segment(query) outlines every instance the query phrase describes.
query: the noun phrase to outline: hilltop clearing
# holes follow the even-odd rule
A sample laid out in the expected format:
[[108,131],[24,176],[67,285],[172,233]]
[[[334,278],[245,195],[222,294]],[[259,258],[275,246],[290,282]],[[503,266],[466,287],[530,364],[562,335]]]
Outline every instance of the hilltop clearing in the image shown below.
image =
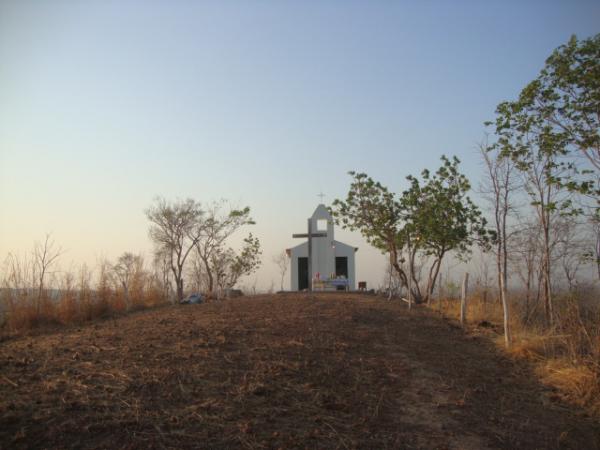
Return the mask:
[[600,427],[591,419],[555,399],[552,392],[540,386],[526,364],[503,357],[488,340],[466,334],[453,324],[421,309],[409,313],[403,304],[355,294],[287,294],[241,298],[213,304],[167,307],[42,336],[17,338],[0,343],[0,448],[48,447],[111,448],[431,448],[472,449],[599,448]]

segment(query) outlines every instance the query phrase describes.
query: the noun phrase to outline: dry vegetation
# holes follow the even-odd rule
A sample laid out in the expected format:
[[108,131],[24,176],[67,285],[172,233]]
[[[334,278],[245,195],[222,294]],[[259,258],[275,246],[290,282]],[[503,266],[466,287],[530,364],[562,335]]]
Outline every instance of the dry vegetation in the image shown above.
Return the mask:
[[117,290],[108,287],[91,290],[88,286],[81,290],[78,286],[56,291],[46,290],[40,298],[29,290],[15,291],[4,290],[0,294],[0,333],[7,335],[18,335],[35,330],[74,324],[79,324],[124,313],[128,311],[137,310],[156,306],[165,303],[163,292],[159,288],[148,287],[137,290],[131,295],[129,305],[122,293]]
[[478,338],[421,307],[409,313],[401,302],[388,302],[376,297],[344,294],[254,296],[210,304],[165,307],[31,337],[10,337],[0,344],[0,447],[157,448],[463,448],[599,448],[600,430],[598,424],[560,400],[553,391],[537,383],[528,363],[508,358],[487,339]]
[[[553,327],[543,326],[543,311],[525,312],[522,302],[512,302],[511,328],[513,333],[513,343],[509,353],[512,357],[525,359],[533,363],[537,377],[549,386],[557,389],[556,395],[569,402],[587,409],[590,414],[600,420],[600,306],[588,300],[594,297],[592,292],[564,294],[556,300],[556,318]],[[501,348],[504,344],[502,334],[502,304],[497,300],[482,301],[486,296],[475,294],[468,299],[468,318],[471,326],[486,325],[490,335]],[[458,319],[460,312],[460,302],[455,299],[444,299],[430,305],[432,309],[454,319]]]
[[[49,266],[43,264],[35,255],[31,258],[9,255],[0,271],[2,278],[0,282],[0,335],[17,335],[44,328],[83,323],[132,311],[165,304],[170,292],[168,285],[162,278],[159,270],[147,270],[141,257],[126,252],[115,265],[111,264],[107,261],[101,261],[93,271],[84,264],[76,270],[63,270],[49,271]],[[50,247],[47,237],[45,246]]]

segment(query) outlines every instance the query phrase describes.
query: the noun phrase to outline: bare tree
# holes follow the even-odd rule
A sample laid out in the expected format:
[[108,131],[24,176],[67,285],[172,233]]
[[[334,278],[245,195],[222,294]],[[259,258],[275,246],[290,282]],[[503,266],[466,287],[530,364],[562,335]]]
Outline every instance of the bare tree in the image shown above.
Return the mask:
[[497,147],[483,144],[480,147],[480,152],[484,161],[486,170],[486,178],[483,184],[482,189],[492,207],[495,230],[495,250],[499,293],[503,308],[503,313],[505,344],[507,348],[511,348],[512,340],[510,326],[510,308],[507,297],[508,263],[508,220],[511,209],[511,197],[516,188],[514,164],[510,158],[502,157]]
[[533,146],[528,151],[528,158],[524,164],[519,162],[525,190],[532,200],[531,205],[536,213],[541,239],[540,243],[541,259],[542,290],[546,323],[552,325],[554,321],[554,313],[552,279],[552,267],[553,257],[552,253],[553,241],[553,230],[560,215],[561,206],[568,204],[569,194],[556,185],[555,179],[566,176],[568,172],[564,167],[557,162],[557,156]]
[[540,296],[541,286],[543,282],[541,258],[541,244],[539,223],[533,221],[531,222],[524,222],[517,224],[511,234],[511,238],[507,241],[509,245],[508,255],[512,265],[516,268],[515,272],[521,281],[525,289],[525,310],[523,320],[527,323],[538,306]]
[[154,252],[153,267],[153,277],[157,286],[159,287],[166,299],[172,298],[172,288],[170,276],[171,270],[170,257],[170,253],[160,248]]
[[476,284],[478,287],[482,297],[483,307],[485,312],[488,301],[488,297],[490,290],[490,280],[491,276],[490,271],[490,266],[489,253],[484,248],[479,248],[477,254],[477,267],[476,272],[477,276],[476,280]]
[[580,268],[589,257],[589,247],[593,245],[591,237],[586,233],[581,223],[578,222],[576,217],[567,215],[559,218],[554,231],[554,251],[555,257],[561,269],[569,291],[575,289],[577,274]]
[[44,242],[36,242],[34,246],[33,256],[34,258],[34,270],[38,280],[37,287],[38,292],[36,306],[37,313],[40,313],[40,305],[44,292],[44,284],[46,276],[49,274],[49,269],[53,264],[62,254],[62,247],[55,247],[55,241],[51,238],[51,234],[47,233]]
[[285,276],[289,267],[290,259],[286,251],[282,251],[273,257],[273,261],[277,266],[279,270],[280,274],[280,290],[283,291],[284,289],[283,285]]
[[151,207],[146,210],[146,214],[151,223],[149,233],[152,240],[157,246],[168,258],[169,264],[175,281],[178,300],[184,299],[184,266],[187,258],[191,251],[198,242],[197,227],[203,214],[199,203],[192,199],[174,201],[170,203],[159,197]]
[[190,259],[190,266],[188,269],[188,278],[194,292],[201,292],[205,283],[205,273],[202,260],[200,258],[197,252],[192,252]]
[[117,262],[113,267],[113,271],[123,291],[127,311],[131,308],[130,288],[135,276],[138,275],[143,268],[143,258],[139,255],[135,255],[129,252],[125,252],[118,258]]

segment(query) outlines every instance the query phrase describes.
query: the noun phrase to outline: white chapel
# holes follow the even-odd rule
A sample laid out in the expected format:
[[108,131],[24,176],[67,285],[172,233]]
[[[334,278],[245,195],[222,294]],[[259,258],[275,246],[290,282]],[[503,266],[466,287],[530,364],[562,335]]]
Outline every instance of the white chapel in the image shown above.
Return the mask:
[[319,204],[309,220],[308,231],[312,235],[317,234],[318,236],[307,238],[307,241],[290,249],[286,250],[288,255],[291,259],[291,291],[300,291],[308,288],[309,274],[308,257],[309,253],[309,238],[311,241],[311,265],[313,288],[355,290],[356,286],[355,275],[355,253],[358,248],[345,244],[334,239],[334,231],[333,220],[327,208],[323,204]]

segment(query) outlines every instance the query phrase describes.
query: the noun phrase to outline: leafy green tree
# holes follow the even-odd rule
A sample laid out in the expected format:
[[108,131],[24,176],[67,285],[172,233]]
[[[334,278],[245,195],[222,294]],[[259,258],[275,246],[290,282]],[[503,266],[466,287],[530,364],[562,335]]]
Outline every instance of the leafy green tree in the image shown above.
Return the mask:
[[[408,245],[407,237],[412,236],[413,251],[408,264],[414,265],[414,257],[417,252],[431,260],[425,291],[421,292],[416,279],[412,279],[417,290],[416,298],[429,302],[433,293],[443,258],[451,251],[459,258],[463,258],[470,254],[470,248],[475,242],[486,243],[488,236],[486,222],[480,210],[467,195],[471,187],[467,177],[459,172],[458,167],[460,161],[455,157],[451,160],[442,155],[442,166],[433,174],[427,170],[422,171],[420,180],[413,176],[407,176],[411,187],[404,192],[400,200],[404,212],[405,228],[399,238]],[[410,271],[414,278],[415,271]]]
[[551,324],[553,320],[553,309],[551,276],[552,270],[552,232],[555,223],[561,212],[567,213],[571,206],[570,200],[566,197],[567,192],[561,188],[560,181],[569,176],[571,166],[564,158],[567,150],[542,126],[543,119],[538,116],[530,116],[522,110],[518,103],[503,103],[497,108],[496,131],[501,157],[510,159],[521,176],[521,185],[529,197],[535,211],[541,237],[542,263],[542,278],[544,305],[547,324]]
[[524,88],[516,101],[500,103],[496,109],[495,131],[497,138],[496,146],[503,157],[510,158],[522,175],[523,185],[535,210],[542,237],[542,259],[543,291],[546,319],[549,325],[553,320],[552,283],[552,245],[551,238],[554,224],[561,214],[577,214],[583,211],[575,207],[570,193],[575,192],[591,196],[596,202],[594,209],[598,213],[597,203],[599,191],[596,180],[600,166],[600,34],[580,42],[573,36],[567,44],[557,48],[548,59],[539,76]]
[[[224,280],[228,279],[227,287],[231,287],[239,277],[254,271],[247,264],[253,265],[260,252],[260,247],[257,239],[250,236],[245,239],[243,249],[238,257],[235,252],[227,247],[227,240],[244,225],[251,225],[255,223],[250,215],[250,208],[223,210],[224,202],[220,201],[212,204],[201,219],[196,224],[191,234],[195,239],[195,246],[198,256],[203,263],[207,279],[207,290],[210,295],[215,291],[215,287],[223,287]],[[244,257],[248,257],[248,261],[239,261]],[[236,279],[231,283],[232,275]],[[254,249],[257,253],[251,253]]]
[[262,252],[259,239],[250,233],[244,240],[244,244],[238,255],[233,252],[222,278],[222,287],[226,289],[233,287],[242,276],[252,275],[260,266]]
[[404,212],[396,196],[380,183],[375,181],[365,173],[358,173],[351,171],[349,175],[354,177],[345,200],[335,199],[332,205],[332,214],[338,224],[347,229],[360,232],[368,243],[389,256],[390,266],[394,268],[400,277],[403,286],[408,286],[408,278],[400,263],[400,255],[402,251],[404,242],[400,239],[403,229],[403,222]]
[[579,42],[573,35],[568,43],[556,49],[548,59],[539,76],[524,89],[519,100],[524,108],[528,109],[530,113],[541,116],[553,127],[547,131],[562,135],[562,143],[580,151],[596,169],[600,171],[600,34]]
[[[332,204],[333,215],[342,227],[360,231],[370,244],[389,254],[390,264],[397,272],[403,286],[409,287],[408,276],[412,276],[412,297],[418,302],[429,302],[435,287],[443,257],[453,250],[459,257],[467,255],[472,244],[477,240],[485,241],[487,237],[484,220],[479,209],[466,194],[471,187],[467,179],[458,169],[459,161],[456,157],[451,160],[442,156],[442,166],[434,173],[424,169],[420,180],[413,176],[407,176],[411,186],[398,197],[382,185],[363,173],[349,172],[354,178],[345,201],[337,199]],[[425,288],[421,290],[415,275],[415,259],[417,255],[425,256],[431,263]],[[400,256],[409,249],[407,262]],[[405,267],[404,262],[408,263],[408,274]]]

